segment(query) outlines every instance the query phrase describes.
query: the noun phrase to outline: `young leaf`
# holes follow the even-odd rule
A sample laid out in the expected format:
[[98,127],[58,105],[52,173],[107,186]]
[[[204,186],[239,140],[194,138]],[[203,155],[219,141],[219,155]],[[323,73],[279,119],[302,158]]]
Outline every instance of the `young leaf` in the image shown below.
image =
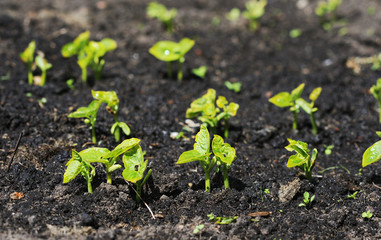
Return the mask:
[[311,114],[313,111],[313,109],[310,103],[306,102],[304,99],[300,98],[296,99],[296,105],[300,106],[307,114]]
[[92,90],[92,95],[94,99],[98,100],[107,104],[107,106],[114,110],[116,113],[118,110],[118,108],[119,100],[115,91],[96,91]]
[[130,135],[131,131],[129,127],[126,123],[122,122],[119,122],[118,124],[120,128],[121,128],[125,135],[128,135],[126,136]]
[[227,107],[226,109],[227,113],[231,116],[235,116],[239,108],[239,104],[231,102]]
[[281,92],[269,99],[270,102],[279,107],[288,107],[293,105],[291,95],[287,92]]
[[211,153],[209,153],[203,154],[196,150],[188,150],[190,151],[183,152],[180,156],[176,164],[182,164],[191,162],[196,161],[201,161],[208,157]]
[[24,51],[25,52],[20,53],[20,57],[23,62],[27,64],[32,64],[33,62],[34,54],[36,46],[35,41],[31,41],[28,46]]
[[82,107],[78,108],[75,112],[69,114],[68,117],[71,118],[84,118],[82,117],[88,118],[92,117],[96,115],[99,108],[101,104],[101,102],[95,100],[91,102],[88,107]]
[[50,69],[51,67],[52,69],[52,64],[49,63],[46,59],[39,55],[37,55],[35,60],[37,65],[42,71],[46,71]]
[[304,89],[305,85],[303,82],[302,84],[301,84],[291,92],[291,100],[294,101],[300,97]]
[[320,95],[322,90],[322,88],[320,87],[316,88],[311,92],[311,93],[309,97],[309,99],[313,102],[315,102]]
[[149,53],[156,57],[158,59],[162,61],[169,62],[178,60],[181,56],[179,55],[178,44],[178,43],[170,41],[160,41],[155,44],[149,49]]
[[81,171],[82,169],[82,160],[80,155],[77,151],[73,150],[72,151],[72,157],[66,165],[68,166],[64,174],[64,176],[63,183],[67,183],[74,179]]
[[364,152],[362,162],[362,166],[364,167],[372,163],[379,161],[381,158],[381,141],[378,141],[371,146]]
[[225,81],[225,86],[230,90],[234,91],[236,93],[240,92],[242,84],[241,82],[236,82],[232,83],[228,81]]
[[90,33],[89,30],[78,35],[78,37],[72,42],[65,44],[61,50],[61,53],[63,57],[70,57],[79,53],[80,50],[82,49],[87,45],[89,37],[90,37]]
[[82,159],[90,163],[93,162],[97,162],[104,156],[110,152],[107,148],[93,147],[84,150],[80,152],[79,153]]
[[178,53],[182,56],[183,56],[194,46],[195,42],[195,41],[188,38],[184,38],[180,40],[179,45]]
[[304,142],[300,141],[296,141],[291,139],[286,139],[289,141],[289,145],[285,147],[288,151],[295,151],[305,158],[307,158],[309,157],[308,148],[308,144]]
[[206,66],[201,66],[198,68],[192,69],[192,73],[197,76],[203,79],[204,78],[205,78],[206,73],[208,69],[208,67]]
[[206,126],[202,125],[201,125],[199,133],[196,134],[196,142],[194,145],[194,150],[198,151],[201,154],[206,154],[210,152],[210,137],[209,132]]
[[144,161],[142,149],[141,149],[140,145],[135,145],[133,148],[123,154],[123,161],[125,168],[122,174],[124,179],[125,179],[130,182],[135,183],[143,178],[143,174],[145,170],[147,165],[147,161]]
[[102,157],[104,158],[111,158],[116,157],[128,151],[140,143],[140,139],[135,138],[131,138],[125,140],[117,146],[110,152],[107,154]]
[[217,99],[216,104],[219,108],[223,108],[224,106],[228,104],[228,102],[224,96],[219,96]]
[[214,104],[216,97],[216,91],[213,89],[208,89],[207,93],[202,96],[191,103],[190,108],[188,108],[186,112],[186,116],[187,118],[191,118],[195,117],[200,113],[204,111],[209,112],[213,112],[215,108]]
[[214,155],[218,157],[220,160],[226,164],[231,165],[236,158],[236,154],[235,149],[228,144],[229,143],[224,143],[224,141],[222,137],[218,135],[214,135],[214,137],[212,143],[212,147]]
[[103,46],[105,53],[107,53],[107,52],[115,50],[117,47],[117,43],[113,39],[107,38],[105,38],[100,41],[100,42]]

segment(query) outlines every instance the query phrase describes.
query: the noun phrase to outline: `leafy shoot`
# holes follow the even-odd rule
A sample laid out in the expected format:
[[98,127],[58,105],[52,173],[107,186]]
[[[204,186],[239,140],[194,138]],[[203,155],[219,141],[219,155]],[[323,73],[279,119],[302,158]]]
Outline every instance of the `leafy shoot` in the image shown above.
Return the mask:
[[363,212],[361,216],[363,217],[361,218],[366,218],[371,219],[373,217],[373,213],[370,212],[370,210],[366,211],[368,212]]
[[242,83],[240,82],[235,82],[233,83],[229,81],[225,81],[225,86],[230,90],[236,92],[234,93],[239,93],[241,91]]
[[265,8],[267,4],[267,0],[251,0],[247,2],[246,1],[245,7],[246,5],[246,10],[242,13],[244,18],[248,19],[249,20],[249,24],[250,30],[255,31],[259,28],[259,19],[263,16],[265,12]]
[[215,224],[224,225],[229,224],[233,222],[238,218],[237,216],[231,217],[215,217],[213,213],[211,213],[206,216],[208,217],[211,222],[212,220]]
[[33,85],[34,80],[33,79],[34,61],[34,54],[36,46],[35,41],[31,41],[28,46],[20,55],[21,60],[27,65],[28,71],[28,83],[29,85]]
[[192,73],[200,78],[204,79],[207,72],[208,68],[207,66],[200,66],[200,67],[192,69]]
[[316,15],[319,17],[321,25],[323,26],[324,30],[328,31],[332,29],[333,24],[337,21],[337,10],[340,5],[341,5],[342,1],[343,0],[328,0],[324,1],[319,1],[318,5],[315,10]]
[[146,10],[147,14],[150,18],[157,18],[165,26],[167,31],[170,33],[172,33],[174,29],[174,26],[173,21],[177,14],[177,9],[174,8],[168,9],[163,5],[156,2],[150,2]]
[[307,192],[305,192],[303,196],[304,196],[303,203],[301,203],[297,206],[302,207],[306,207],[308,210],[311,206],[313,201],[314,201],[315,197],[315,195],[312,195],[310,198],[310,194]]

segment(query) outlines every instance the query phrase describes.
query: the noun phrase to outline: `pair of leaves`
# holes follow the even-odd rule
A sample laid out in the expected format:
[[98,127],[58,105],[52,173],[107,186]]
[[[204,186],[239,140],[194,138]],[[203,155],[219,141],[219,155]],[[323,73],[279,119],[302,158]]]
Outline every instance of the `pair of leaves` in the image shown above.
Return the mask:
[[173,19],[177,14],[177,10],[174,8],[173,8],[169,10],[163,5],[156,2],[150,2],[147,8],[147,15],[151,18],[156,18],[163,22],[168,22],[173,20]]
[[250,20],[254,20],[258,19],[263,16],[265,12],[265,8],[267,4],[267,0],[250,0],[252,1],[248,1],[245,5],[246,5],[246,10],[242,13],[245,18]]
[[288,151],[294,151],[297,153],[294,155],[290,156],[287,165],[287,167],[291,168],[292,167],[300,166],[307,163],[308,160],[310,156],[309,153],[308,144],[301,141],[297,141],[290,139],[288,139],[289,143],[289,145],[285,147]]
[[223,109],[223,117],[229,116],[227,117],[235,116],[239,108],[239,105],[233,102],[232,102],[228,104],[228,102],[224,96],[219,96],[216,102],[216,104],[219,108]]
[[206,94],[205,94],[201,97],[195,100],[191,103],[190,108],[187,109],[186,114],[186,118],[193,118],[199,115],[200,114],[204,113],[204,115],[209,115],[215,116],[216,112],[215,108],[216,92],[214,89],[208,89]]
[[[195,161],[204,161],[211,155],[210,148],[210,137],[209,133],[207,129],[204,125],[201,125],[200,131],[196,136],[196,142],[193,150],[187,151],[181,154],[176,164],[181,164],[190,162]],[[232,164],[236,158],[236,154],[235,149],[228,144],[224,142],[223,138],[217,135],[215,135],[212,142],[212,150],[215,156],[224,163],[228,165]]]
[[115,91],[93,91],[92,89],[92,94],[93,98],[100,101],[101,102],[106,103],[108,107],[112,109],[115,113],[118,111],[119,105],[119,100]]
[[35,41],[31,41],[33,42],[30,42],[27,48],[21,53],[20,52],[20,57],[22,61],[28,65],[28,66],[33,64],[34,58],[34,54],[36,46]]
[[66,58],[69,57],[76,55],[87,45],[88,45],[90,34],[90,32],[89,31],[85,31],[77,36],[74,41],[66,44],[62,47],[61,52],[62,56]]
[[97,100],[93,100],[88,106],[89,107],[82,107],[78,108],[75,112],[69,114],[68,117],[71,118],[85,118],[89,119],[92,123],[92,125],[95,121],[97,113],[101,104],[101,102]]
[[122,122],[115,122],[111,128],[111,134],[115,134],[116,130],[116,129],[120,128],[126,136],[130,135],[131,131],[129,127],[126,123]]
[[301,84],[290,93],[286,92],[281,92],[269,99],[270,102],[279,107],[288,107],[293,106],[295,105],[295,101],[299,98],[303,91],[305,86],[304,82],[303,84]]
[[166,41],[160,41],[156,43],[149,49],[149,53],[156,57],[158,59],[162,61],[167,62],[177,61],[181,60],[188,51],[194,46],[195,42],[195,41],[188,38],[183,38],[180,42]]

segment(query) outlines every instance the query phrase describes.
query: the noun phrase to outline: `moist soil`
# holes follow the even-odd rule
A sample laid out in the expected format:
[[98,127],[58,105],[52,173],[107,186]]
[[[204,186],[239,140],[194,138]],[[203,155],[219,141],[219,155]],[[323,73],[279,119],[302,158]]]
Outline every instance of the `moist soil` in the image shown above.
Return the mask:
[[[224,17],[234,6],[244,10],[245,1],[221,0],[217,1],[197,0],[160,1],[167,6],[178,8],[174,33],[169,35],[158,21],[147,17],[145,11],[148,0],[77,1],[45,0],[38,1],[2,0],[0,18],[0,130],[0,239],[274,239],[373,239],[381,237],[381,209],[380,204],[381,166],[377,164],[361,169],[362,153],[378,139],[376,132],[380,128],[377,103],[368,90],[381,74],[365,64],[357,74],[345,64],[350,57],[366,57],[379,53],[380,41],[381,4],[376,0],[345,0],[338,10],[338,18],[345,21],[335,24],[331,31],[323,30],[314,12],[316,1],[300,0],[270,0],[258,31],[250,31],[246,20],[242,18],[233,23]],[[153,217],[145,204],[137,204],[132,186],[123,181],[121,168],[113,174],[113,185],[107,184],[103,166],[97,164],[92,194],[87,193],[86,181],[80,176],[68,184],[62,184],[66,163],[71,157],[72,148],[78,151],[91,147],[90,129],[79,119],[70,119],[66,116],[79,107],[88,105],[92,99],[91,89],[116,91],[120,101],[119,118],[132,128],[131,137],[139,138],[152,175],[143,190],[143,199],[152,211]],[[221,173],[213,173],[211,193],[204,192],[204,174],[198,162],[175,165],[182,152],[192,149],[199,122],[186,122],[185,113],[191,102],[205,93],[210,88],[216,89],[217,93],[240,105],[237,115],[231,119],[230,134],[226,141],[235,148],[238,157],[229,171],[231,189],[225,190]],[[61,47],[85,30],[90,30],[93,41],[108,37],[117,40],[118,49],[107,54],[102,80],[96,82],[91,70],[88,84],[81,84],[80,71],[75,58],[63,59],[60,53]],[[268,98],[282,91],[290,91],[305,82],[304,99],[315,87],[322,87],[322,94],[316,103],[318,134],[312,134],[309,116],[302,111],[298,116],[298,131],[292,130],[292,117],[288,109],[281,109],[268,102]],[[166,64],[149,55],[148,50],[155,42],[162,40],[178,41],[184,37],[195,39],[196,45],[186,56],[183,82],[167,78]],[[319,152],[311,183],[294,168],[287,168],[287,159],[291,154],[285,148],[288,138],[305,141]],[[27,85],[27,68],[18,56],[33,39],[38,48],[53,65],[44,87]],[[117,144],[109,131],[114,119],[103,108],[97,117],[96,132],[100,146],[113,149]],[[210,213],[220,217],[237,216],[236,222],[226,225],[217,225],[207,218]],[[192,75],[191,69],[207,64],[208,70],[205,80]],[[305,191],[316,196],[310,208],[299,207]],[[242,92],[235,93],[225,88],[224,81],[242,82]],[[183,131],[184,126],[193,127],[180,139],[171,139],[171,133]],[[290,38],[289,30],[300,28],[303,34],[297,38]],[[71,78],[76,80],[72,91],[65,82]],[[335,145],[330,155],[324,154],[327,145]],[[363,218],[362,213],[371,210],[373,218]],[[264,211],[264,216],[254,217],[247,214]],[[195,227],[203,224],[204,228],[194,234]],[[354,199],[347,196],[359,191]],[[20,136],[19,147],[15,149]]]

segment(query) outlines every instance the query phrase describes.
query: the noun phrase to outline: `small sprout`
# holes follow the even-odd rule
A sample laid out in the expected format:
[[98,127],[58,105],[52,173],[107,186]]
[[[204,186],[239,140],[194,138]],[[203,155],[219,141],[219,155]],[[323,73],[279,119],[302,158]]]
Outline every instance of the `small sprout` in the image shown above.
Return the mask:
[[[216,164],[220,170],[220,167],[223,174],[225,190],[229,188],[228,171],[233,163],[236,159],[235,149],[228,144],[223,141],[222,137],[215,134],[212,143],[212,150],[210,147],[210,137],[209,133],[207,129],[204,125],[201,125],[199,133],[197,133],[196,138],[196,142],[194,145],[194,149],[182,153],[178,159],[177,164],[182,164],[191,162],[195,161],[199,161],[201,166],[205,173],[205,191],[210,193],[210,180],[211,172]],[[210,160],[211,153],[214,153],[214,156]]]
[[377,101],[378,102],[379,114],[379,121],[381,124],[381,79],[380,77],[377,81],[376,85],[373,85],[370,89],[371,92],[374,97]]
[[322,25],[324,30],[328,31],[332,29],[333,24],[337,21],[337,9],[341,4],[342,0],[328,0],[324,1],[319,1],[318,5],[315,10],[316,15],[319,17],[321,25]]
[[153,18],[157,18],[165,26],[167,31],[170,33],[172,33],[174,29],[173,22],[173,21],[177,14],[177,9],[173,8],[169,10],[163,5],[156,2],[150,2],[146,10],[148,17]]
[[357,194],[361,191],[355,191],[354,193],[347,196],[348,199],[355,199]]
[[237,8],[232,8],[230,12],[226,14],[226,19],[227,19],[232,22],[234,22],[238,20],[240,16],[241,13],[239,9]]
[[120,128],[126,136],[130,135],[131,131],[127,124],[123,122],[119,122],[118,117],[119,104],[119,100],[117,96],[115,91],[93,91],[92,89],[92,94],[93,98],[97,100],[106,104],[107,104],[106,110],[113,116],[115,122],[112,126],[110,132],[114,135],[116,142],[120,142]]
[[74,90],[75,89],[74,84],[74,80],[72,79],[68,79],[66,82],[67,86],[72,90]]
[[332,154],[332,150],[334,147],[334,145],[327,145],[329,146],[324,146],[325,148],[324,152],[327,156]]
[[95,100],[91,102],[88,107],[82,107],[78,108],[75,112],[69,114],[68,117],[71,118],[85,118],[85,123],[90,126],[92,133],[92,141],[95,145],[97,143],[96,139],[95,128],[96,117],[101,103],[100,101]]
[[27,92],[26,95],[27,97],[31,98],[33,96],[31,92]]
[[267,0],[251,0],[247,2],[246,1],[245,7],[246,5],[246,10],[242,13],[244,18],[248,19],[249,21],[250,30],[255,31],[259,28],[259,19],[263,16],[265,12],[265,8],[267,4]]
[[198,68],[192,69],[192,73],[197,76],[203,79],[204,79],[207,72],[208,68],[207,66],[201,66]]
[[234,93],[239,93],[241,90],[242,83],[240,82],[234,82],[234,83],[227,81],[225,81],[225,86],[230,90],[236,92]]
[[318,152],[316,148],[314,148],[312,152],[312,156],[309,155],[310,150],[308,148],[308,144],[301,141],[297,141],[290,139],[288,139],[289,143],[289,145],[285,147],[288,151],[294,151],[297,153],[296,154],[289,157],[287,165],[288,168],[297,167],[299,167],[305,174],[306,178],[310,181],[312,181],[312,170],[315,164],[315,162]]
[[91,183],[95,174],[95,168],[90,164],[99,161],[103,155],[110,151],[105,148],[91,148],[82,151],[78,153],[78,152],[72,149],[72,157],[66,164],[67,168],[64,175],[63,183],[67,183],[71,181],[79,174],[83,176],[87,182],[88,188],[88,192],[91,193],[93,192]]
[[207,93],[200,98],[197,99],[191,103],[190,108],[187,109],[186,114],[186,118],[194,118],[196,117],[206,125],[210,127],[213,134],[215,133],[219,123],[222,119],[224,122],[224,137],[228,139],[229,121],[230,118],[236,115],[239,105],[233,102],[229,103],[228,102],[225,97],[221,96],[220,95],[216,101],[216,91],[213,89],[208,89]]
[[95,74],[95,79],[98,80],[101,78],[102,70],[105,63],[104,56],[107,52],[115,50],[117,47],[117,43],[113,40],[109,38],[105,38],[98,42],[93,41],[89,41],[90,36],[90,32],[86,31],[78,35],[78,37],[72,42],[68,43],[62,47],[61,52],[62,56],[66,58],[72,56],[77,55],[77,62],[80,67],[82,71],[82,82],[86,82],[88,76],[87,72],[87,68],[90,67],[94,70]]
[[204,227],[204,224],[200,224],[202,225],[197,225],[194,230],[193,233],[196,234],[200,232]]
[[212,19],[212,25],[216,27],[217,26],[220,24],[221,20],[219,16],[214,16]]
[[183,38],[180,42],[166,41],[160,41],[156,43],[149,49],[149,53],[156,57],[158,59],[167,63],[168,70],[168,74],[169,78],[172,78],[172,65],[171,65],[173,61],[178,61],[178,68],[177,77],[178,81],[182,81],[183,77],[182,65],[185,61],[185,54],[195,45],[195,41],[188,38]]
[[51,67],[52,69],[52,64],[47,61],[43,56],[39,55],[37,55],[35,60],[37,65],[40,69],[42,73],[41,78],[40,86],[44,86],[46,81],[46,73]]
[[302,32],[301,29],[296,28],[291,30],[290,29],[289,36],[292,38],[299,38],[297,37],[301,36]]
[[268,189],[264,189],[264,193],[266,194],[270,194],[270,190]]
[[312,195],[310,199],[310,194],[307,192],[305,192],[303,196],[304,196],[303,203],[301,203],[297,206],[302,207],[306,207],[308,210],[311,206],[313,201],[314,201],[315,197],[315,195]]
[[28,46],[24,51],[25,52],[20,53],[20,57],[23,62],[27,65],[28,71],[28,83],[29,85],[33,85],[34,81],[33,79],[34,61],[34,54],[36,46],[35,41],[31,41]]
[[300,108],[304,110],[308,115],[309,113],[312,126],[312,130],[313,134],[317,134],[317,127],[314,114],[318,109],[314,106],[315,102],[320,95],[322,90],[322,87],[315,88],[311,93],[309,97],[312,103],[309,103],[300,97],[304,89],[305,84],[301,84],[290,93],[286,92],[281,92],[269,99],[270,102],[279,107],[290,107],[290,111],[292,112],[294,116],[293,125],[293,129],[297,130],[297,119]]
[[[363,155],[362,163],[362,167],[364,167],[380,160],[381,158],[381,140],[375,143],[367,149],[366,150]],[[381,137],[381,132],[377,130],[376,134],[380,137]],[[361,173],[359,169],[359,175]]]
[[360,176],[362,175],[362,170],[364,169],[360,168],[357,175]]
[[371,219],[373,217],[373,213],[370,212],[370,210],[366,211],[368,212],[363,212],[361,216],[363,217],[361,218],[366,218]]
[[144,173],[147,167],[148,160],[144,160],[144,155],[140,145],[138,144],[123,154],[123,161],[125,169],[124,169],[122,174],[123,178],[127,181],[135,184],[136,188],[136,200],[138,203],[141,201],[141,197],[142,187],[146,182],[152,173],[152,169],[150,169],[144,177]]
[[211,222],[212,220],[215,224],[224,225],[229,224],[233,222],[238,218],[237,216],[233,217],[215,217],[213,213],[211,213],[206,216],[208,217]]

